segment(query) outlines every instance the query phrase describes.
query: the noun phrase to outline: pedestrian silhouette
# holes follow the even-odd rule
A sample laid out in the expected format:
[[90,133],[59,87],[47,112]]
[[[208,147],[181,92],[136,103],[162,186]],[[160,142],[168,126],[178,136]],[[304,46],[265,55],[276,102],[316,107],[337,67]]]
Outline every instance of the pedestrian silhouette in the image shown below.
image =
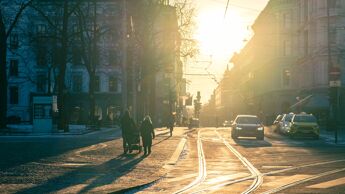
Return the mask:
[[123,144],[124,154],[127,154],[128,150],[131,154],[132,150],[132,145],[131,136],[136,127],[136,125],[133,119],[132,119],[128,110],[126,110],[121,120],[121,128],[122,132]]
[[143,145],[144,149],[144,155],[150,154],[151,153],[152,139],[156,138],[155,137],[154,129],[150,116],[147,115],[143,120],[141,125],[140,129],[142,140]]
[[170,136],[172,136],[172,134],[175,122],[174,115],[172,113],[169,115],[167,127],[168,128],[170,129]]

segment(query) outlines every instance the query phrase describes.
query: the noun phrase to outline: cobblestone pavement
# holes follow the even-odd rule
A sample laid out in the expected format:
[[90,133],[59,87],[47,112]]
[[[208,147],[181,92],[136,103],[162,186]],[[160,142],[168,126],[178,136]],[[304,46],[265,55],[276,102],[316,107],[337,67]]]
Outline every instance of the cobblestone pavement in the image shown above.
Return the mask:
[[63,138],[34,138],[30,137],[6,138],[0,139],[0,154],[2,158],[0,161],[0,190],[9,193],[58,193],[97,192],[108,193],[149,183],[159,179],[166,174],[168,168],[163,168],[171,158],[177,146],[185,134],[189,130],[182,128],[175,128],[173,136],[170,137],[168,130],[164,129],[156,129],[157,135],[153,143],[152,154],[146,157],[136,151],[130,154],[123,155],[121,134],[119,130],[114,130],[100,131],[99,133]]

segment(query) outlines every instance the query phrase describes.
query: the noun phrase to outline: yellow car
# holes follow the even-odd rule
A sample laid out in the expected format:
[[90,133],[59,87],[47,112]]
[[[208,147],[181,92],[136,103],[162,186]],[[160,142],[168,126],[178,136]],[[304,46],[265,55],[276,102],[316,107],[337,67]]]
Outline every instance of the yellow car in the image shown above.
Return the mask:
[[310,136],[316,138],[314,139],[319,139],[320,131],[319,124],[318,126],[317,120],[314,115],[308,114],[295,114],[292,119],[291,121],[290,128],[288,131],[289,136],[292,137],[296,137],[297,135],[306,136]]

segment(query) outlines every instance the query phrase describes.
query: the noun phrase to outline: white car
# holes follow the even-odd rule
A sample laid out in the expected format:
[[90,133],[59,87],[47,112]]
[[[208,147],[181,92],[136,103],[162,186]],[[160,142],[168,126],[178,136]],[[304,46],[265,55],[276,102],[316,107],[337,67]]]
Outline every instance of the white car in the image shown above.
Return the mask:
[[284,114],[283,117],[279,123],[280,127],[279,125],[279,132],[285,134],[287,134],[291,126],[291,122],[294,115],[293,113],[288,113],[290,114]]

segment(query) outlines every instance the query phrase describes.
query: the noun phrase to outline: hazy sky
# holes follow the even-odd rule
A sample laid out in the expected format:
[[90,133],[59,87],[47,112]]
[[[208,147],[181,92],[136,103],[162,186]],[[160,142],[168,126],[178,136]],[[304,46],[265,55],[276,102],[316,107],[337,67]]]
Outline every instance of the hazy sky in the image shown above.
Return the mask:
[[201,76],[191,75],[186,77],[189,82],[187,90],[195,96],[197,91],[201,91],[202,98],[202,102],[205,103],[209,100],[210,96],[217,85],[217,81],[221,79],[222,75],[228,64],[230,68],[229,60],[235,51],[239,51],[245,44],[252,34],[250,27],[260,12],[265,6],[269,0],[230,0],[230,2],[225,19],[224,16],[227,0],[194,0],[198,11],[196,21],[198,28],[196,32],[195,37],[199,42],[201,52],[199,57],[186,65],[186,74],[210,74],[214,75],[216,79],[213,79],[209,76]]

